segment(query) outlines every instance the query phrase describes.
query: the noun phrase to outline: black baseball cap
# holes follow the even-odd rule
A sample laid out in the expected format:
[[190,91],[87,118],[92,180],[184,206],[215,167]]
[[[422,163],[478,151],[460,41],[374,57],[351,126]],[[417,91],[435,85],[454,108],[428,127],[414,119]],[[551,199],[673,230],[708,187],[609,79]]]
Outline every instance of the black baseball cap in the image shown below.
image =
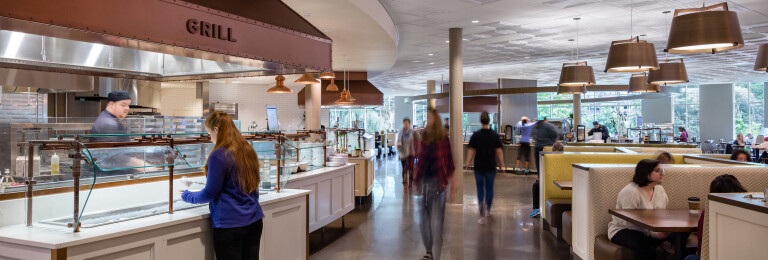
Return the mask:
[[109,93],[107,98],[108,102],[115,102],[125,100],[130,100],[131,98],[128,92],[121,90],[117,90]]
[[598,121],[594,121],[593,124],[594,125],[599,125],[599,122]]

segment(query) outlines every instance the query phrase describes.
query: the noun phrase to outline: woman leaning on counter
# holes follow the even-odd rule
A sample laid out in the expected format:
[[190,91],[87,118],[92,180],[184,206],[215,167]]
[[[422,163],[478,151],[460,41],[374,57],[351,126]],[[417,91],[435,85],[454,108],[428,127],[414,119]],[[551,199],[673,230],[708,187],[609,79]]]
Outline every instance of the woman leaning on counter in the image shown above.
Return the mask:
[[260,178],[257,155],[253,149],[236,128],[230,116],[218,110],[207,117],[205,127],[215,145],[209,157],[205,168],[207,179],[205,187],[198,192],[183,191],[182,198],[185,202],[197,204],[209,203],[210,215],[214,238],[214,249],[217,259],[258,259],[260,242],[263,226],[262,220],[264,216],[259,201],[258,186]]

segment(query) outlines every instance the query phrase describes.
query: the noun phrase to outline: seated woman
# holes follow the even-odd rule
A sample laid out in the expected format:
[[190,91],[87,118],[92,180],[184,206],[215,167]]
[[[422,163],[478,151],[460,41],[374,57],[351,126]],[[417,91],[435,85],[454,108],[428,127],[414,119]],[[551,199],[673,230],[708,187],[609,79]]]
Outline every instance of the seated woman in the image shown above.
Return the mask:
[[670,153],[668,152],[662,152],[657,156],[656,160],[660,161],[662,165],[663,164],[673,164],[675,163],[674,159]]
[[[658,160],[644,159],[637,164],[632,182],[627,185],[618,193],[616,207],[618,209],[666,209],[668,200],[665,190],[661,185],[665,172]],[[630,248],[634,254],[634,259],[654,259],[656,248],[664,242],[667,238],[671,237],[669,233],[661,232],[652,232],[632,224],[613,215],[612,220],[609,224],[608,231],[608,236],[611,242]],[[687,239],[687,235],[683,234],[683,239]],[[672,247],[667,246],[667,250]]]
[[[710,193],[738,193],[747,192],[746,190],[738,180],[735,176],[728,174],[724,174],[717,177],[711,182],[710,189]],[[703,233],[703,227],[705,212],[706,209],[702,209],[700,215],[698,222],[697,232],[698,244],[697,251],[696,255],[690,255],[685,258],[685,260],[699,260],[701,253],[701,248]]]
[[730,158],[732,160],[743,162],[750,162],[750,155],[745,150],[739,149],[734,149],[734,150]]
[[765,137],[763,142],[754,146],[753,149],[757,150],[758,151],[762,150],[763,151],[760,155],[758,159],[758,161],[759,163],[761,159],[766,157],[768,154],[765,152],[768,151],[768,137]]

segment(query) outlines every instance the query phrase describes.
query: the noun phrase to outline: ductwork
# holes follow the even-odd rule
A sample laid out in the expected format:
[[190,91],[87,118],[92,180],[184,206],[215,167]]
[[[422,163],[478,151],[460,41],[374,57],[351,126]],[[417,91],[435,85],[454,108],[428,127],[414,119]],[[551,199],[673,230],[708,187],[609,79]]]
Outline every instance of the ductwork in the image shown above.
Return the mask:
[[96,77],[94,90],[89,92],[81,93],[75,96],[75,100],[86,101],[99,101],[106,100],[110,92],[118,90],[123,90],[129,93],[131,100],[131,107],[138,108],[155,108],[159,107],[160,100],[160,82],[154,81],[138,80],[132,79]]

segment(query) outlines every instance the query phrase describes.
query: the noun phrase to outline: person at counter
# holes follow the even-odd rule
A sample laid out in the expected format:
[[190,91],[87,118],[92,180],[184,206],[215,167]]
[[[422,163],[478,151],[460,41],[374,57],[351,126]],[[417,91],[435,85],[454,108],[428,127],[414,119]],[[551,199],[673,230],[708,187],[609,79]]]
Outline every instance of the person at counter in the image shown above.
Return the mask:
[[264,214],[259,203],[258,187],[260,180],[257,154],[249,143],[245,140],[237,129],[229,115],[219,110],[210,114],[205,121],[205,127],[215,145],[205,166],[207,180],[204,188],[196,193],[185,189],[181,197],[186,202],[196,204],[209,203],[210,216],[213,233],[214,251],[217,259],[259,259],[260,241],[263,228],[263,220]]
[[444,125],[445,131],[449,131],[450,129],[449,130],[450,126],[450,118],[444,118]]
[[480,217],[477,222],[482,225],[486,223],[487,219],[490,215],[493,197],[493,189],[497,168],[497,161],[501,163],[501,168],[504,169],[504,164],[501,139],[497,133],[490,129],[490,118],[488,112],[483,112],[480,116],[480,121],[482,125],[482,129],[474,132],[470,139],[467,157],[465,165],[469,165],[474,158],[474,173],[476,181],[477,193]]
[[[127,92],[122,90],[117,90],[108,94],[107,105],[104,111],[102,111],[92,126],[90,133],[93,134],[128,134],[127,129],[120,120],[126,118],[130,109],[131,98]],[[90,138],[90,142],[126,142],[130,141],[130,136],[105,136],[103,137],[94,137]]]
[[[537,175],[540,174],[540,154],[545,146],[552,146],[557,140],[559,136],[555,127],[555,126],[549,123],[545,116],[542,120],[537,123],[535,128],[536,130],[534,154],[537,171]],[[539,199],[540,185],[538,177],[532,188],[532,193],[533,211],[529,216],[536,218],[540,217],[540,208]]]
[[594,121],[593,124],[593,129],[592,129],[588,132],[588,136],[592,136],[595,132],[602,133],[602,139],[606,144],[609,137],[610,137],[609,132],[606,126],[598,124],[600,123],[596,121]]
[[688,142],[688,134],[685,128],[681,126],[681,127],[678,128],[679,132],[680,132],[680,136],[677,138],[678,142]]
[[516,126],[520,129],[521,136],[519,142],[520,146],[515,167],[515,170],[518,170],[520,162],[523,158],[525,167],[522,171],[525,175],[529,172],[530,150],[530,143],[531,133],[533,128],[537,122],[528,122],[530,121],[528,117],[523,116]]

